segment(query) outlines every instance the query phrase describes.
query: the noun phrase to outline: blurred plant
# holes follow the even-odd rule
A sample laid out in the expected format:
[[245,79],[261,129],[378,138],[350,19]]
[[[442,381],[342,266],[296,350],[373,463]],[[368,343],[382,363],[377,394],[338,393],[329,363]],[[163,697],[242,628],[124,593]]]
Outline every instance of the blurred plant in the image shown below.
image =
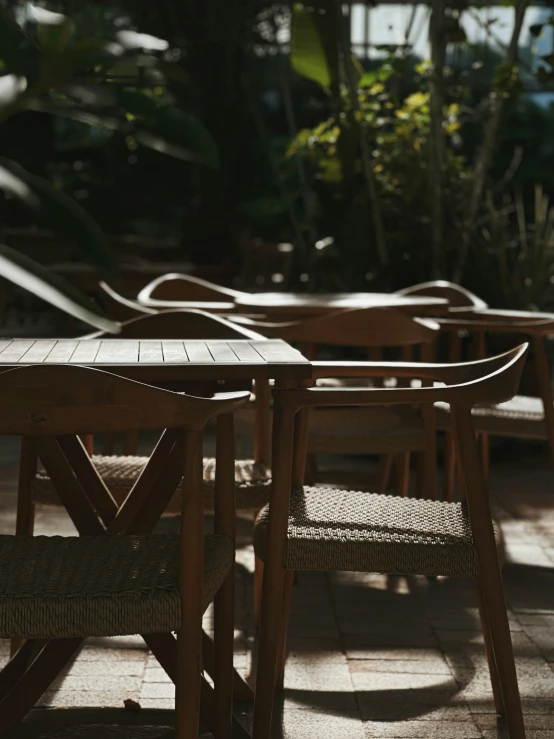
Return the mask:
[[[0,10],[0,124],[16,114],[31,110],[67,118],[119,132],[136,143],[187,161],[200,162],[214,168],[218,166],[217,148],[211,135],[196,118],[175,108],[165,86],[167,78],[185,81],[183,70],[162,56],[168,45],[163,39],[114,26],[103,37],[89,36],[85,17],[81,16],[82,25],[64,15],[24,3],[10,13]],[[9,197],[17,199],[34,212],[35,219],[74,243],[86,258],[108,274],[116,269],[114,257],[100,228],[82,207],[43,178],[29,172],[11,160],[0,159],[0,187]],[[3,276],[81,319],[107,330],[117,331],[117,327],[104,317],[97,306],[66,283],[37,264],[2,245],[0,253]]]
[[554,207],[540,185],[536,185],[532,216],[528,217],[521,192],[517,193],[513,201],[506,196],[499,207],[495,204],[491,192],[487,196],[487,222],[480,230],[480,236],[485,244],[492,268],[498,276],[498,281],[494,287],[496,291],[495,299],[497,304],[529,310],[539,310],[552,309],[554,276]]
[[[387,63],[377,70],[366,74],[358,82],[356,121],[363,133],[369,157],[368,163],[374,178],[381,216],[387,233],[388,247],[397,254],[396,249],[405,250],[406,234],[424,234],[433,215],[433,195],[428,186],[429,174],[429,142],[431,130],[430,94],[425,75],[426,65],[420,65],[421,90],[399,98],[395,92],[395,71],[393,65]],[[334,217],[347,227],[345,231],[335,233],[339,250],[347,248],[344,242],[352,236],[348,226],[354,212],[367,205],[368,196],[363,180],[360,150],[342,111],[313,128],[300,131],[288,150],[289,157],[302,157],[310,163],[313,176],[313,186],[323,204],[320,212],[325,217],[333,206]],[[442,115],[446,144],[442,170],[443,206],[451,224],[459,221],[468,173],[467,163],[457,150],[460,127],[460,105],[453,103],[444,108]],[[371,242],[371,233],[365,228],[366,239]]]

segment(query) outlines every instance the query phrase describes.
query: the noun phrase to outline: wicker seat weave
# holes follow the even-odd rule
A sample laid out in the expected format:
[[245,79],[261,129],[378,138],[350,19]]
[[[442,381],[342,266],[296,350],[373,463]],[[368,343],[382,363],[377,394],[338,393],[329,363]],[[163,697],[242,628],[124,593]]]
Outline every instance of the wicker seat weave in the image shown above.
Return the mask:
[[[110,636],[170,632],[180,629],[181,614],[178,584],[180,537],[176,536],[154,535],[91,537],[0,536],[0,637],[38,638],[43,639],[94,636]],[[204,539],[204,611],[208,607],[232,566],[235,557],[231,539],[217,535],[206,535]]]
[[[460,503],[451,503],[331,489],[306,487],[292,493],[289,515],[285,567],[292,570],[349,571],[465,577],[473,577],[478,574],[478,562],[467,507]],[[255,528],[254,543],[257,556],[265,559],[269,505],[259,513]]]
[[[111,456],[93,455],[92,462],[118,504],[122,503],[149,460],[146,456],[135,456],[115,455]],[[271,483],[270,471],[266,465],[248,460],[236,460],[235,465],[236,497],[236,507],[240,510],[259,509],[268,502]],[[37,473],[32,484],[32,497],[35,502],[51,505],[61,505],[58,495],[48,475],[42,470]],[[205,510],[213,510],[215,482],[215,458],[203,458],[204,502]],[[166,514],[179,514],[181,510],[181,502],[182,482],[167,506]]]
[[[478,406],[472,409],[475,430],[481,432],[502,435],[544,439],[548,437],[542,398],[518,395],[511,400],[500,404],[485,406]],[[451,418],[450,407],[447,403],[436,403],[438,428],[446,429],[450,427]]]

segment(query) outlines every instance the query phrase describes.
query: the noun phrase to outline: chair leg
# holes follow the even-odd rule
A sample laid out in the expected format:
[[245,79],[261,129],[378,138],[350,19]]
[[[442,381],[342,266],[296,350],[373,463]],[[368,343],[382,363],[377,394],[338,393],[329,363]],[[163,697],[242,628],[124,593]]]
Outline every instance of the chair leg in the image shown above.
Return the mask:
[[103,455],[109,456],[114,454],[116,438],[116,433],[109,433],[105,435],[105,440],[103,450]]
[[[30,437],[22,437],[22,443],[20,459],[18,491],[16,521],[16,535],[21,536],[28,535],[32,535],[34,531],[34,524],[35,506],[32,500],[31,489],[33,480],[36,473],[37,465],[37,458],[34,440]],[[13,657],[24,641],[16,637],[10,640],[10,656]]]
[[0,736],[5,737],[21,722],[47,689],[65,665],[71,658],[82,643],[82,639],[78,638],[51,640],[40,653],[17,682],[12,685],[12,690],[0,701]]
[[396,455],[396,489],[397,495],[404,497],[408,497],[409,493],[410,456],[410,452],[403,452]]
[[449,502],[454,501],[454,491],[456,476],[456,447],[454,435],[452,431],[446,431],[444,438],[444,499]]
[[485,492],[482,466],[472,426],[471,409],[463,406],[453,406],[453,414],[456,425],[457,439],[463,470],[462,483],[465,487],[474,541],[478,557],[480,573],[480,587],[489,626],[492,649],[495,659],[503,700],[510,739],[525,739],[525,731],[510,632],[495,538],[490,514],[489,497]]
[[310,454],[306,456],[306,460],[304,480],[304,484],[310,486],[316,484],[318,478],[317,461],[315,454]]
[[139,431],[130,431],[125,433],[124,442],[123,455],[132,455],[136,454],[139,440]]
[[279,636],[278,659],[276,673],[276,692],[282,691],[284,684],[285,665],[287,652],[287,635],[293,586],[294,585],[296,572],[292,570],[286,570],[285,575],[283,589],[283,595],[281,617],[279,629]]
[[181,606],[181,624],[177,636],[176,723],[175,739],[198,739],[201,695],[203,590],[204,572],[203,497],[202,486],[202,431],[186,431],[184,454],[184,479],[190,480],[190,489],[182,497],[181,534],[181,548],[179,582]]
[[505,712],[498,672],[491,639],[490,626],[488,616],[485,605],[480,578],[476,578],[475,580],[478,605],[480,618],[489,670],[494,701],[496,713],[500,716],[504,716]]
[[276,671],[278,659],[280,614],[282,614],[282,602],[285,573],[285,569],[276,569],[271,583],[265,582],[260,624],[258,658],[256,678],[253,736],[257,739],[270,739],[273,708],[276,680]]
[[489,474],[489,436],[486,434],[479,434],[479,447],[481,460],[483,471],[483,476],[486,489],[488,492]]
[[385,494],[388,487],[392,468],[393,456],[392,454],[386,454],[380,456],[377,477],[377,492],[380,494]]
[[259,627],[261,608],[263,584],[263,580],[264,564],[262,560],[255,556],[254,571],[254,612],[255,628]]
[[488,617],[492,647],[495,658],[504,704],[506,718],[511,739],[525,739],[525,730],[511,638],[501,578],[497,563],[494,568],[496,573],[486,572],[484,567],[481,577],[482,594],[485,602],[485,607]]
[[233,689],[234,620],[234,582],[235,574],[233,568],[220,588],[216,595],[214,604],[215,638],[215,676],[214,680],[216,709],[215,718],[215,739],[231,739],[232,733]]
[[[234,623],[234,597],[235,575],[233,556],[233,565],[215,597],[214,608],[215,632],[215,675],[214,680],[216,713],[215,714],[215,739],[232,739]],[[235,453],[233,417],[227,415],[218,417],[217,424],[216,476],[214,533],[226,536],[232,540],[234,549],[236,545],[236,522],[234,465]]]

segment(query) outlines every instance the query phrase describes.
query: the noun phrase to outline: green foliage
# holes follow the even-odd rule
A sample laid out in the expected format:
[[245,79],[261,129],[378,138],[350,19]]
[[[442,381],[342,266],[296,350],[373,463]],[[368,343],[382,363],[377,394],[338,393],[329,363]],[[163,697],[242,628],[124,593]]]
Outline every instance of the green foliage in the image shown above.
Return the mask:
[[[375,249],[363,176],[362,151],[353,132],[354,126],[361,126],[371,158],[370,165],[375,178],[378,201],[389,243],[393,252],[404,260],[407,233],[426,241],[432,209],[428,170],[430,125],[430,95],[424,78],[421,83],[421,89],[403,97],[393,92],[398,86],[393,67],[387,63],[377,70],[368,73],[361,78],[354,121],[349,123],[349,117],[344,112],[348,105],[346,100],[342,111],[311,128],[300,131],[289,147],[288,156],[293,159],[300,156],[313,176],[312,186],[320,202],[318,228],[320,234],[331,233],[336,237],[336,246],[345,259],[348,254],[369,269],[374,264]],[[457,149],[460,127],[460,105],[453,103],[444,108],[444,131],[448,143],[443,174],[445,204],[449,218],[454,224],[461,209],[467,185],[468,165]],[[410,254],[409,259],[416,259],[416,254]]]
[[[164,88],[169,77],[184,82],[184,72],[160,55],[169,47],[166,41],[149,35],[112,27],[108,35],[90,36],[70,17],[28,4],[22,9],[26,14],[23,25],[19,26],[10,14],[0,9],[0,123],[19,113],[34,110],[123,133],[127,139],[179,159],[203,163],[215,169],[219,164],[214,139],[196,118],[175,108],[173,100]],[[115,270],[115,259],[99,226],[89,214],[71,198],[51,185],[49,181],[27,171],[15,162],[4,158],[0,162],[0,188],[32,210],[37,221],[59,233],[79,248],[85,257],[109,274]],[[64,281],[28,258],[15,254],[7,247],[2,247],[0,254],[3,276],[63,310],[102,329],[118,332],[118,326],[104,318],[101,310]]]
[[513,200],[505,195],[500,206],[494,202],[491,192],[487,198],[488,219],[481,229],[480,236],[489,256],[490,266],[498,276],[496,287],[496,304],[530,310],[552,309],[552,286],[554,282],[554,207],[540,185],[536,185],[531,213],[526,208],[520,191]]
[[297,73],[317,83],[328,92],[336,89],[339,77],[338,32],[334,0],[312,0],[312,2],[294,2],[292,8],[291,31],[291,63]]
[[90,300],[72,285],[49,269],[41,265],[34,260],[6,245],[0,243],[0,274],[6,279],[72,316],[78,320],[91,325],[101,330],[117,334],[120,330],[119,325],[107,319],[99,309],[98,305]]

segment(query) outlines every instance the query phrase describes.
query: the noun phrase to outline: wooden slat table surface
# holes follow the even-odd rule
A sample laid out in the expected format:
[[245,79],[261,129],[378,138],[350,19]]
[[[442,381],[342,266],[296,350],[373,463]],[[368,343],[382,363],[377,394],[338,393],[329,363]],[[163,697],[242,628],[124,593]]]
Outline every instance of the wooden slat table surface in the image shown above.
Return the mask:
[[171,380],[267,379],[301,379],[311,377],[311,365],[300,353],[282,340],[196,340],[186,341],[164,340],[135,340],[111,338],[95,340],[10,339],[0,340],[0,369],[35,364],[71,364],[95,367],[144,381]]

